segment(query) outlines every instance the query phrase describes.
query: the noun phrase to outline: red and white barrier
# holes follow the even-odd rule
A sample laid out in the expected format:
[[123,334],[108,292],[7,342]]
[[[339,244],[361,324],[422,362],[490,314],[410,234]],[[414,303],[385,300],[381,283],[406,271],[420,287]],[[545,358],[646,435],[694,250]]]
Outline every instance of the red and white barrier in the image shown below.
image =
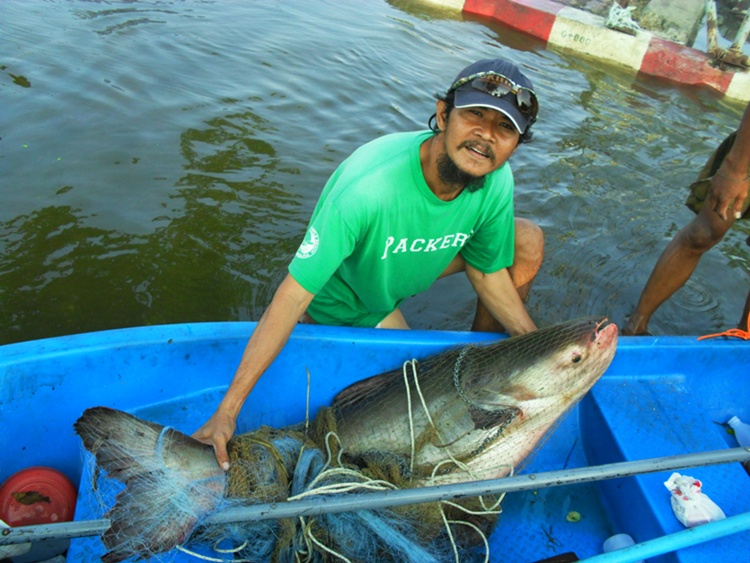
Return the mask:
[[721,70],[712,66],[710,57],[704,52],[660,38],[647,31],[640,31],[632,35],[607,28],[602,17],[549,0],[434,0],[434,3],[456,7],[465,13],[489,18],[499,23],[535,37],[552,46],[577,52],[595,59],[601,60],[631,69],[638,73],[689,85],[712,88],[727,97],[746,102],[750,100],[750,72],[739,70]]

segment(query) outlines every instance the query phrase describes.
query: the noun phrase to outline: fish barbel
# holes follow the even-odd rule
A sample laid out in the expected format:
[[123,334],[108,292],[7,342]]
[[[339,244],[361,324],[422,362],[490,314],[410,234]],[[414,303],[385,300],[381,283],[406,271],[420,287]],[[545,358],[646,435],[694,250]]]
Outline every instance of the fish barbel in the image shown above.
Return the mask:
[[617,326],[602,317],[588,317],[551,326],[486,345],[472,345],[447,351],[392,371],[363,380],[350,386],[337,395],[332,405],[342,449],[352,458],[363,457],[374,461],[383,451],[389,456],[396,454],[410,461],[414,484],[440,484],[467,480],[503,477],[527,458],[559,419],[575,405],[604,373],[614,357],[618,335]]

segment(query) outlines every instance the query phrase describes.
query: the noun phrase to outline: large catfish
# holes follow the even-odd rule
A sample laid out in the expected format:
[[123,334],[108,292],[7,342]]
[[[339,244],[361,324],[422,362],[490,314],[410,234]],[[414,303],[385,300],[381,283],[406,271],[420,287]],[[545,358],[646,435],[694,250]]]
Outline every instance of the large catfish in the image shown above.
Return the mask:
[[[331,408],[320,409],[319,420],[332,413],[343,450],[350,460],[363,460],[370,467],[379,460],[409,466],[406,477],[415,485],[504,476],[528,455],[562,415],[590,389],[612,361],[617,343],[617,327],[603,318],[587,318],[564,323],[486,345],[471,345],[450,350],[354,384],[337,395]],[[282,501],[300,487],[291,480],[302,473],[319,486],[317,476],[301,458],[312,453],[319,458],[316,471],[323,471],[325,444],[313,442],[293,429],[264,429],[233,438],[229,444],[232,466],[227,476],[217,464],[212,448],[174,429],[147,422],[126,413],[103,407],[88,408],[75,424],[75,429],[102,469],[126,485],[107,514],[111,526],[101,537],[106,548],[105,563],[115,563],[131,557],[143,558],[169,550],[189,537],[200,520],[223,503],[225,497],[241,497],[247,502]],[[418,548],[407,542],[409,534],[405,528],[400,546],[392,547],[391,560],[427,561]],[[341,551],[353,536],[378,527],[357,521],[349,527],[333,526],[323,532],[330,542],[338,529],[349,529],[338,544]],[[281,534],[274,529],[255,535],[278,538]],[[390,550],[393,535],[382,543]],[[243,480],[243,489],[232,484]]]
[[614,357],[618,334],[617,326],[603,318],[590,317],[559,324],[487,345],[471,345],[434,355],[422,361],[405,364],[403,368],[369,378],[349,386],[334,399],[333,410],[342,447],[348,456],[376,459],[385,452],[389,458],[396,453],[409,461],[414,484],[439,483],[503,477],[523,461],[562,416],[574,406],[604,373]]

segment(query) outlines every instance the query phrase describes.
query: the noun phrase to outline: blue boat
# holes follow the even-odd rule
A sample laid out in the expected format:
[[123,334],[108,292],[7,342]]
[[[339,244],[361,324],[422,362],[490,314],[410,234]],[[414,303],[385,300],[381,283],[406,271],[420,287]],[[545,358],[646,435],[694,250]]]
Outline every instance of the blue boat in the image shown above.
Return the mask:
[[[84,452],[72,425],[86,408],[100,405],[119,409],[190,434],[211,414],[226,389],[256,323],[231,322],[151,326],[61,337],[0,346],[0,483],[22,469],[42,465],[60,470],[79,488],[75,519],[83,522],[93,517],[85,502],[92,494],[90,480],[84,477]],[[621,337],[614,361],[594,387],[556,429],[521,472],[532,474],[736,448],[737,443],[724,424],[733,415],[750,422],[750,343],[734,339],[682,337]],[[685,527],[676,519],[665,484],[671,470],[508,493],[498,523],[490,539],[490,561],[532,563],[569,553],[582,560],[601,555],[603,542],[613,534],[628,533],[641,546],[677,539],[648,562],[748,561],[750,535],[743,519],[738,532],[706,532],[701,540],[683,540]],[[336,393],[353,382],[453,346],[490,341],[498,336],[485,333],[360,329],[298,325],[287,346],[251,394],[238,421],[238,432],[250,431],[262,424],[279,427],[303,421],[307,406],[308,370],[310,412],[330,403]],[[739,462],[683,468],[679,472],[701,480],[704,493],[722,509],[730,522],[750,515],[750,478]],[[96,561],[105,551],[97,537],[73,538],[66,552],[67,561]],[[192,556],[172,551],[173,561],[196,561]],[[710,530],[713,522],[692,530]]]

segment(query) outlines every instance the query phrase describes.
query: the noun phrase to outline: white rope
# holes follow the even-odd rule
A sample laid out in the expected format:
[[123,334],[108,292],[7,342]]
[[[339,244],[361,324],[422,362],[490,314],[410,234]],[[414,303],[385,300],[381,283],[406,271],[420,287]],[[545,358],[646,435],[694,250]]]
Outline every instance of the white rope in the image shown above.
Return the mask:
[[[469,471],[468,467],[454,457],[448,445],[443,439],[436,424],[434,422],[420,387],[419,382],[419,377],[417,371],[417,360],[412,360],[404,363],[403,370],[407,395],[408,411],[411,439],[411,457],[410,468],[413,474],[413,467],[414,463],[416,442],[414,433],[411,400],[408,378],[406,368],[407,364],[412,365],[412,374],[415,388],[424,412],[430,425],[433,429],[438,439],[443,445],[447,453],[450,460],[454,462],[457,466],[465,468],[465,470]],[[438,466],[443,463],[442,461]]]
[[[370,480],[363,482],[356,482],[334,483],[305,491],[296,495],[288,497],[289,501],[302,499],[311,496],[315,496],[325,494],[333,494],[346,493],[361,489],[379,491],[396,489],[396,486],[386,481]],[[318,476],[321,478],[325,478],[338,472],[338,470],[330,470]],[[348,473],[355,474],[359,477],[363,477],[360,473],[346,471]],[[309,486],[314,486],[314,483]]]
[[456,563],[460,563],[460,556],[458,552],[457,545],[454,536],[450,527],[450,524],[446,517],[441,503],[439,507],[440,509],[441,518],[443,521],[446,532],[450,540],[450,543],[453,550],[454,556]]
[[609,28],[624,31],[640,31],[641,27],[632,18],[632,13],[635,9],[635,6],[631,6],[626,8],[621,7],[615,0],[611,6],[605,26]]
[[326,552],[338,558],[347,563],[353,563],[342,554],[335,551],[328,547],[318,540],[309,529],[305,534],[306,538],[307,537],[321,549]]
[[[471,510],[459,504],[448,501],[440,501],[439,505],[442,519],[453,551],[456,563],[460,563],[460,557],[457,544],[451,529],[450,524],[462,524],[473,528],[481,538],[485,547],[485,563],[489,562],[490,549],[486,535],[476,526],[467,522],[448,520],[442,506],[447,505],[460,510],[467,514],[483,516],[496,515],[503,513],[500,505],[506,493],[502,493],[491,506],[487,506],[485,497],[479,496],[479,501],[483,510]],[[416,359],[403,363],[403,374],[406,391],[411,443],[411,468],[413,473],[416,442],[414,428],[411,397],[407,369],[407,365],[411,365],[413,382],[424,412],[439,441],[445,443],[439,431],[431,416],[419,384],[419,379],[416,366]],[[439,468],[445,464],[451,463],[475,480],[480,478],[468,465],[454,457],[449,446],[444,444],[448,458],[437,464],[433,469],[428,483],[435,480]],[[462,390],[458,384],[457,373],[463,356],[462,352],[457,360],[454,372],[456,387],[460,395]],[[513,466],[508,466],[509,474],[513,475]],[[461,397],[468,401],[467,397]]]
[[452,520],[450,521],[446,521],[450,524],[464,525],[469,527],[475,530],[482,540],[484,544],[485,548],[485,557],[484,562],[489,563],[489,557],[490,553],[489,544],[485,534],[475,525],[469,522]]
[[415,438],[411,396],[410,388],[407,371],[407,365],[411,365],[415,380],[416,381],[416,371],[417,359],[412,359],[412,360],[404,362],[402,370],[404,378],[404,383],[407,400],[407,413],[409,425],[411,450],[410,461],[410,473],[413,474],[415,454]]
[[332,459],[332,452],[329,440],[331,437],[335,438],[339,445],[339,451],[337,457],[337,462],[338,466],[343,466],[342,458],[343,452],[343,447],[339,437],[335,432],[329,431],[326,435],[324,439],[327,453],[327,460],[324,466],[324,470],[331,465]]
[[[288,501],[297,500],[311,496],[315,496],[323,494],[331,494],[346,493],[363,489],[379,491],[399,488],[390,482],[370,479],[355,471],[340,466],[339,468],[332,468],[322,471],[312,482],[307,491],[288,497]],[[300,525],[300,533],[308,551],[306,561],[311,561],[312,544],[331,555],[348,563],[352,562],[342,554],[325,545],[314,535],[311,525],[313,518],[299,517]],[[366,480],[363,482],[354,482],[334,483],[315,488],[317,482],[332,476],[339,476],[352,477]],[[331,431],[326,437],[326,443],[331,435],[338,440],[338,436]],[[301,553],[297,551],[296,558]]]
[[218,540],[214,543],[213,548],[217,553],[228,554],[233,554],[242,551],[248,544],[247,540],[240,545],[236,547],[232,548],[219,548],[218,545],[224,538]]
[[[219,558],[213,557],[197,553],[181,545],[178,545],[174,548],[186,554],[196,558],[217,563],[253,563],[254,559],[239,559],[231,558],[233,559]],[[229,551],[222,550],[221,553],[229,553]]]

